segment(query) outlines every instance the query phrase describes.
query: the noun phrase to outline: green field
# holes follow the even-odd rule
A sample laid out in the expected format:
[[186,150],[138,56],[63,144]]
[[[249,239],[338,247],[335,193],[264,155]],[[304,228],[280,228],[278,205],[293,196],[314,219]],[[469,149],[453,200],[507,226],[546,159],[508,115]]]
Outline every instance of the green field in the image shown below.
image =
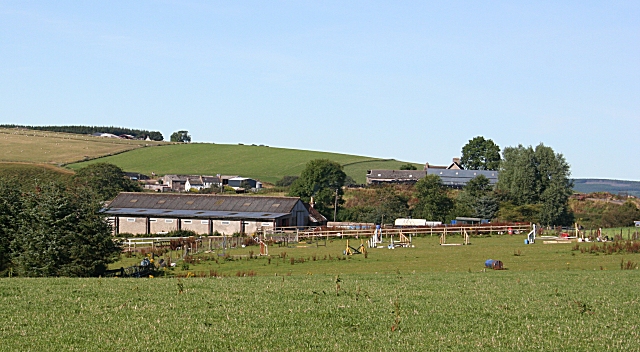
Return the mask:
[[[470,246],[444,247],[438,245],[437,237],[414,238],[415,248],[371,249],[368,255],[342,256],[347,240],[335,240],[322,247],[303,242],[289,247],[269,246],[270,257],[248,258],[249,251],[258,252],[258,247],[252,246],[225,251],[227,261],[220,251],[199,255],[203,260],[184,271],[178,268],[171,275],[196,274],[192,278],[160,277],[149,279],[40,279],[0,278],[0,338],[5,351],[46,350],[200,351],[235,350],[289,351],[310,350],[331,351],[484,350],[570,350],[574,351],[637,350],[640,331],[640,270],[620,270],[620,261],[640,262],[640,254],[593,255],[573,250],[573,244],[545,245],[540,241],[532,245],[523,245],[524,236],[472,237]],[[489,258],[502,260],[507,271],[484,270],[484,261]],[[113,266],[133,264],[141,260],[140,256],[124,259]],[[449,243],[460,241],[460,237],[448,236]]]
[[[201,254],[199,263],[191,264],[188,272],[199,275],[215,272],[219,275],[233,276],[240,272],[254,271],[257,276],[318,274],[327,275],[350,274],[392,274],[398,271],[406,273],[463,272],[477,272],[483,270],[485,260],[490,259],[502,260],[509,272],[585,270],[620,270],[620,260],[640,262],[640,254],[599,255],[585,254],[571,250],[575,244],[543,244],[542,239],[531,245],[524,245],[524,236],[471,237],[470,246],[440,246],[438,236],[413,238],[415,248],[377,249],[370,249],[367,258],[362,255],[344,257],[342,253],[346,247],[346,240],[339,239],[328,241],[326,247],[304,242],[286,247],[280,247],[275,244],[269,247],[269,257],[256,257],[259,251],[258,246],[250,246],[243,248],[228,249],[223,252],[232,257],[226,260],[220,256],[224,253],[219,249],[210,254]],[[133,258],[122,258],[120,262],[112,264],[111,268],[133,265],[142,259],[139,255]],[[462,237],[447,235],[447,243],[462,243]],[[350,245],[357,248],[360,244],[360,240],[350,239]],[[173,274],[185,275],[187,271],[182,271],[179,264]],[[179,256],[179,252],[169,253],[174,263]],[[208,249],[208,244],[205,239],[200,248]],[[589,246],[594,243],[583,243],[582,246]],[[249,259],[250,252],[254,254],[253,259]],[[292,266],[291,259],[295,261]]]
[[138,172],[150,175],[152,171],[159,175],[170,174],[212,174],[239,175],[258,179],[265,182],[274,182],[286,175],[299,175],[308,161],[315,159],[329,159],[337,162],[344,166],[346,173],[361,183],[365,182],[366,170],[378,168],[391,169],[397,169],[406,162],[334,153],[310,151],[259,146],[192,143],[193,144],[168,145],[158,148],[145,148],[133,150],[125,153],[70,165],[68,166],[75,169],[97,162],[107,162],[117,165],[126,171]]
[[163,144],[162,142],[102,138],[76,134],[32,130],[0,128],[0,162],[15,162],[63,164],[119,153],[132,149]]

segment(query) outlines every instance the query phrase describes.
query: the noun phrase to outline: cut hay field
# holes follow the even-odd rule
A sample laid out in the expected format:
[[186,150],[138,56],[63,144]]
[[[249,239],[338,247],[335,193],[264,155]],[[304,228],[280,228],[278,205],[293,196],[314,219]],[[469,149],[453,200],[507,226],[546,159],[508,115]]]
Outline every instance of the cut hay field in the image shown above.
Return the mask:
[[[126,171],[138,172],[146,174],[153,172],[159,175],[170,174],[215,174],[238,175],[255,178],[265,182],[274,182],[286,175],[299,175],[308,161],[315,159],[330,159],[343,165],[346,173],[360,183],[365,183],[366,170],[378,168],[391,169],[398,169],[404,162],[395,160],[381,159],[352,155],[261,146],[215,144],[203,143],[193,143],[191,144],[169,145],[158,148],[145,148],[133,150],[125,153],[70,165],[69,167],[75,169],[97,162],[107,162],[117,165]],[[416,167],[423,168],[418,163]]]
[[86,135],[19,129],[0,128],[0,162],[18,162],[55,164],[60,165],[117,153],[143,147],[164,144],[161,142],[112,139],[93,137]]

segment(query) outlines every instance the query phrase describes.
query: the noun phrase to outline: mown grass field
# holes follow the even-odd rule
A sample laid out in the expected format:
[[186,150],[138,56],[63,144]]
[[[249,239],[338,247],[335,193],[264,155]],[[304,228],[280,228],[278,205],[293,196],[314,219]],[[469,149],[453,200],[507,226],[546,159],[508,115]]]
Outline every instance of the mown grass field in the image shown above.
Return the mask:
[[[216,253],[202,254],[219,259],[205,260],[188,268],[194,274],[216,272],[217,277],[129,279],[42,279],[0,278],[0,337],[3,351],[43,350],[124,351],[210,351],[229,350],[294,351],[305,350],[332,351],[483,350],[569,350],[574,351],[637,350],[640,330],[640,270],[620,270],[620,260],[639,262],[640,254],[593,255],[571,250],[573,245],[523,244],[524,236],[495,236],[487,238],[472,238],[472,246],[439,247],[436,237],[414,238],[415,248],[370,250],[367,258],[360,254],[340,261],[346,240],[336,240],[323,247],[301,242],[293,248],[270,246],[271,258],[249,259],[246,255],[258,247],[239,248],[228,252],[239,259],[226,261]],[[502,260],[508,270],[483,270],[483,262],[489,258]],[[138,258],[124,258],[117,266],[137,262]],[[179,266],[173,274],[187,274]],[[449,243],[461,240],[450,236]],[[258,276],[242,276],[250,271]],[[299,259],[292,266],[290,258]]]
[[[69,168],[76,169],[97,162],[107,162],[120,166],[123,170],[150,174],[154,172],[159,175],[170,174],[214,174],[238,175],[255,178],[265,182],[274,182],[286,175],[299,175],[308,161],[315,159],[330,159],[343,165],[346,173],[360,183],[365,183],[366,170],[378,168],[391,169],[397,169],[407,162],[343,154],[268,147],[262,146],[211,144],[205,143],[195,143],[191,144],[167,145],[160,148],[144,148],[94,160],[72,164]],[[422,168],[420,164],[415,164],[418,168]]]
[[279,351],[426,351],[437,350],[470,351],[552,350],[557,351],[638,351],[640,316],[637,271],[571,271],[500,271],[443,273],[357,274],[341,275],[337,291],[336,278],[330,275],[241,277],[176,279],[0,279],[0,336],[3,351]]
[[142,147],[162,144],[163,142],[127,140],[92,137],[87,135],[18,129],[0,128],[0,162],[18,162],[60,164],[60,165],[117,153]]

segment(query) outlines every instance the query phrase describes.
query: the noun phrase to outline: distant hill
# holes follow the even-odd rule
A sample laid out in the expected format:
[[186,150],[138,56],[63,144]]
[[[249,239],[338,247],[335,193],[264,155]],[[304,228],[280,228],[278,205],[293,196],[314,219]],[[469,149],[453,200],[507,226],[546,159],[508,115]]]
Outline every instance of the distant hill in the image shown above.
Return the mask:
[[56,132],[79,134],[108,133],[118,135],[129,135],[139,139],[144,139],[148,138],[155,141],[163,141],[163,136],[160,132],[135,129],[111,126],[87,126],[79,125],[57,126],[35,126],[13,125],[0,125],[0,128],[17,128],[34,130]]
[[132,140],[95,137],[88,135],[68,133],[32,130],[19,128],[0,128],[0,162],[13,162],[46,163],[60,165],[118,153],[129,150],[149,146],[160,145],[167,142]]
[[574,179],[574,190],[581,193],[606,192],[613,194],[625,194],[640,197],[640,181],[629,181],[605,179]]
[[[343,165],[346,174],[352,177],[357,183],[365,183],[366,171],[370,169],[398,169],[407,162],[390,159],[380,159],[353,155],[249,145],[235,145],[204,143],[193,143],[189,144],[175,144],[152,148],[142,148],[111,156],[89,161],[67,165],[73,170],[97,162],[108,162],[117,165],[126,171],[137,172],[149,175],[153,172],[159,175],[168,174],[210,174],[239,175],[273,183],[284,176],[289,175],[299,175],[308,161],[315,159],[327,159],[335,161]],[[420,169],[421,164],[414,164]]]

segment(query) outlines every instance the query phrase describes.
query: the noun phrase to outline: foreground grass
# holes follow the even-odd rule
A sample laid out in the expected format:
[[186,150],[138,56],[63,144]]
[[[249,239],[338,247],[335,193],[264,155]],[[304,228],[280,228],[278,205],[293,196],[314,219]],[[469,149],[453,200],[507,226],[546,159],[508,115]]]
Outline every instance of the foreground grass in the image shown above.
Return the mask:
[[274,182],[286,175],[299,175],[308,161],[315,159],[329,159],[337,162],[345,166],[345,172],[354,178],[357,182],[364,183],[367,169],[377,168],[398,169],[404,162],[393,160],[386,160],[353,155],[269,147],[263,146],[232,145],[201,143],[192,144],[167,145],[160,148],[146,148],[134,150],[121,154],[86,162],[68,165],[72,168],[76,169],[95,162],[108,162],[119,166],[124,170],[144,173],[150,175],[152,171],[159,175],[170,174],[214,174],[239,175],[255,178],[265,182]]
[[355,274],[341,275],[338,292],[335,275],[319,275],[167,279],[0,279],[0,336],[3,351],[117,350],[126,351],[158,350],[171,351],[252,350],[277,351],[319,350],[335,351],[478,350],[638,350],[640,318],[640,295],[638,291],[638,271],[502,271],[443,273]]

